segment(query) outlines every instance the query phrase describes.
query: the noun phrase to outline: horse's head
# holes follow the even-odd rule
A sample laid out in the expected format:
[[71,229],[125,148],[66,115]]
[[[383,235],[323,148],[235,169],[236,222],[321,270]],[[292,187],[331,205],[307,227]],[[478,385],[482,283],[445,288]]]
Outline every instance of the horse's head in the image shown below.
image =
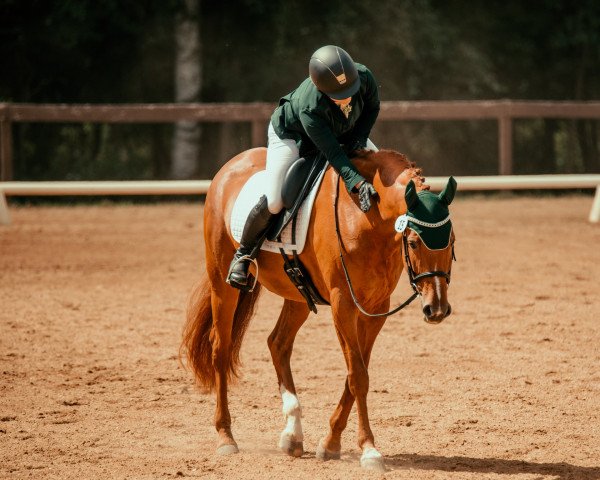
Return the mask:
[[451,313],[451,307],[448,301],[447,292],[454,253],[454,235],[448,207],[454,197],[456,190],[456,181],[451,176],[445,188],[439,195],[426,190],[417,192],[414,181],[409,181],[405,189],[405,197],[407,212],[396,220],[396,230],[402,234],[405,265],[413,289],[420,294],[425,321],[429,323],[439,323]]

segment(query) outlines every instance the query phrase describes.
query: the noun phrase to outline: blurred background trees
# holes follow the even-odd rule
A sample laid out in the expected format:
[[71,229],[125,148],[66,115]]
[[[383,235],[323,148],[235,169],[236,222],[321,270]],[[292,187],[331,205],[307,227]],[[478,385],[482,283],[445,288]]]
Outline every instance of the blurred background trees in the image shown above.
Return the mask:
[[[282,2],[263,0],[230,0],[223,2],[192,0],[149,0],[137,2],[77,0],[0,0],[0,101],[43,103],[115,103],[187,101],[226,102],[275,101],[305,79],[309,54],[326,43],[338,44],[348,50],[356,61],[369,65],[378,80],[382,100],[480,100],[485,99],[600,100],[600,2],[589,0],[490,1],[483,2],[420,0],[345,0],[293,0]],[[224,161],[250,145],[250,130],[248,124],[202,124],[202,136],[197,124],[172,125],[16,124],[14,129],[15,177],[19,179],[133,179],[181,177],[210,178]],[[494,121],[460,122],[380,122],[371,135],[376,144],[402,151],[423,166],[427,175],[494,174],[497,169],[497,127]],[[600,172],[600,121],[544,120],[516,120],[514,136],[514,173]],[[190,169],[190,158],[197,166]]]
[[[199,102],[202,82],[202,68],[200,28],[199,15],[200,0],[184,0],[182,7],[175,17],[175,99],[176,103],[188,103]],[[175,179],[183,179],[190,178],[197,172],[200,147],[200,124],[189,121],[178,121],[175,126],[172,149],[170,176]]]

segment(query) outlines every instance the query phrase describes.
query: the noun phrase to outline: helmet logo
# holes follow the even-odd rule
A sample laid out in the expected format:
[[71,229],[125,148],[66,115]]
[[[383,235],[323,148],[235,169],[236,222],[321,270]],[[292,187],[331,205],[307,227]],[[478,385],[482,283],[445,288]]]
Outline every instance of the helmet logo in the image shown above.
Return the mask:
[[337,76],[336,75],[336,79],[340,85],[342,85],[346,83],[347,79],[346,80],[346,75],[343,73]]

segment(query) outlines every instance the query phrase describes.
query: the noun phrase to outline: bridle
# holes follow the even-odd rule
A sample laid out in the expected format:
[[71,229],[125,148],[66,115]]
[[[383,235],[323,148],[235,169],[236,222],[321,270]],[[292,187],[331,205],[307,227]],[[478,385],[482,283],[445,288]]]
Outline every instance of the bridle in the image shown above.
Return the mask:
[[[449,286],[451,278],[451,267],[448,272],[440,271],[431,271],[418,274],[415,272],[410,259],[408,240],[408,234],[406,230],[403,230],[402,233],[405,264],[409,279],[409,282],[415,293],[420,294],[416,283],[425,278],[436,277],[444,277]],[[409,217],[409,221],[426,227],[435,228],[442,226],[450,220],[449,214],[445,219],[434,224],[422,221],[412,217]],[[452,261],[456,260],[454,248],[454,244],[452,244]]]
[[[387,312],[381,313],[370,313],[364,310],[358,301],[344,260],[339,224],[338,209],[338,205],[340,182],[340,176],[338,173],[338,179],[336,187],[336,193],[334,201],[334,212],[336,232],[339,247],[341,263],[350,292],[354,303],[358,310],[364,315],[370,317],[377,317],[388,316],[398,312],[410,304],[416,298],[421,295],[418,286],[418,282],[426,278],[435,277],[443,277],[449,285],[451,277],[451,267],[448,272],[440,271],[431,271],[418,274],[414,271],[408,249],[408,233],[406,229],[408,221],[427,227],[438,227],[448,222],[450,217],[448,217],[440,222],[432,224],[404,215],[398,218],[396,222],[396,229],[398,232],[398,224],[401,219],[403,224],[402,230],[403,246],[406,270],[408,274],[409,282],[413,290],[413,294],[404,302],[397,307]],[[452,245],[452,259],[456,260],[454,249],[454,245]]]

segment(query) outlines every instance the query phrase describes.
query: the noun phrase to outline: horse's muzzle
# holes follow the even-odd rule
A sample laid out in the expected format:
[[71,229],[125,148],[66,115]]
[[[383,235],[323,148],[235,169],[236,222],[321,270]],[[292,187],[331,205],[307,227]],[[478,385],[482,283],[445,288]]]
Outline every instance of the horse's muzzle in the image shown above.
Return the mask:
[[447,317],[452,313],[452,309],[450,304],[446,304],[445,308],[442,306],[438,306],[438,308],[434,310],[431,305],[424,305],[423,307],[424,319],[426,323],[433,324],[439,324]]

